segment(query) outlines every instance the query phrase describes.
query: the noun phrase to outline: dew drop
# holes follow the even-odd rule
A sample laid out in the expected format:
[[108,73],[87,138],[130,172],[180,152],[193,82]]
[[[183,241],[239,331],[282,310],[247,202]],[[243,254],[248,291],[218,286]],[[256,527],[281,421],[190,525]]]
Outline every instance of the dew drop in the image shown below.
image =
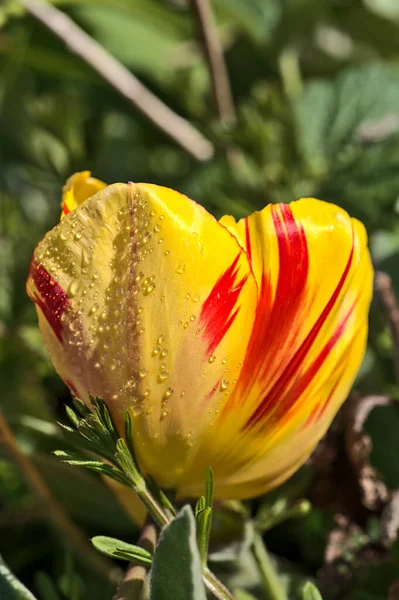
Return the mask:
[[88,250],[86,249],[85,248],[82,252],[82,265],[86,267],[90,265],[90,254]]
[[148,369],[144,367],[139,369],[139,377],[142,378],[146,377],[148,374]]
[[208,360],[209,360],[209,363],[213,363],[216,359],[216,356],[215,355],[211,355]]
[[185,265],[184,263],[180,263],[176,270],[176,273],[181,274],[183,274],[185,271]]
[[73,280],[70,284],[67,290],[67,295],[70,297],[74,297],[78,293],[80,285],[80,281],[78,280]]
[[151,235],[151,233],[147,231],[144,235],[143,238],[143,243],[146,244],[150,241],[152,233]]
[[152,293],[155,289],[155,283],[151,283],[143,289],[143,291],[144,295],[148,295]]
[[229,381],[226,379],[222,379],[220,386],[220,389],[223,391],[227,389],[229,385]]
[[157,223],[154,227],[154,232],[158,233],[159,232],[161,231],[161,226],[158,224]]
[[145,332],[145,328],[143,327],[141,327],[138,331],[138,332],[140,335],[144,333]]
[[166,399],[170,397],[173,393],[174,389],[170,387],[168,388],[167,389],[164,394],[164,398]]
[[160,238],[158,241],[159,244],[162,244],[164,242],[164,238]]
[[160,356],[161,358],[165,358],[166,357],[168,353],[168,349],[166,348],[164,348],[161,353]]
[[158,378],[159,382],[163,382],[164,381],[168,378],[169,374],[170,373],[166,370],[161,370],[158,375]]
[[200,297],[197,295],[196,294],[193,298],[192,297],[193,301],[197,303],[198,301],[199,303]]
[[143,410],[143,407],[139,405],[135,405],[137,406],[133,406],[132,411],[134,416],[138,416],[142,414]]
[[170,250],[165,250],[165,256],[168,256],[170,254]]
[[153,350],[152,354],[154,355],[152,356],[156,356],[160,354],[161,350],[162,349],[158,346],[156,346]]
[[190,322],[186,321],[183,326],[184,330],[185,329],[188,327],[189,323]]
[[227,359],[225,356],[222,360],[222,364],[226,364],[227,363]]
[[100,304],[96,303],[91,307],[90,312],[90,314],[94,314],[98,309]]
[[158,344],[162,344],[165,338],[165,334],[164,336],[163,334],[159,336],[157,342]]
[[190,321],[193,322],[195,319],[196,318],[195,315],[191,315],[190,317]]

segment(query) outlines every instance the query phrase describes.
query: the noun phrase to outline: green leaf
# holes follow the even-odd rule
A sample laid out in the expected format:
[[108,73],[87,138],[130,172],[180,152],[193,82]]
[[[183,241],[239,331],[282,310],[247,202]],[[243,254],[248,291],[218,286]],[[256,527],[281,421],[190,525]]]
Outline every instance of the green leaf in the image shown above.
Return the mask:
[[157,600],[206,600],[205,588],[202,579],[200,559],[196,542],[195,521],[190,506],[185,506],[175,519],[163,529],[153,560],[150,599]]
[[263,44],[269,40],[280,19],[282,11],[282,3],[278,0],[253,0],[245,2],[241,0],[217,0],[216,6],[220,8],[222,14],[226,14],[232,21],[235,26],[245,30],[256,42]]
[[17,579],[4,562],[0,555],[0,596],[1,600],[36,600],[32,593]]
[[114,538],[103,536],[95,536],[91,540],[96,549],[102,553],[113,558],[118,558],[130,561],[134,561],[143,565],[151,565],[152,559],[152,555],[146,550],[140,547]]
[[302,599],[305,600],[323,600],[321,595],[320,593],[314,584],[310,582],[307,582],[304,586],[302,592]]
[[342,206],[365,223],[369,228],[379,226],[385,222],[390,229],[393,223],[392,214],[396,202],[399,183],[399,76],[383,65],[375,64],[367,66],[348,69],[334,80],[322,80],[314,81],[305,86],[303,93],[295,99],[293,107],[298,149],[306,169],[315,179],[315,186],[311,194]]
[[296,98],[293,106],[299,145],[303,157],[310,166],[317,169],[342,159],[342,153],[349,150],[351,146],[363,147],[359,144],[385,139],[399,130],[399,78],[381,64],[349,69],[334,80],[320,80],[309,83],[304,89],[303,94]]

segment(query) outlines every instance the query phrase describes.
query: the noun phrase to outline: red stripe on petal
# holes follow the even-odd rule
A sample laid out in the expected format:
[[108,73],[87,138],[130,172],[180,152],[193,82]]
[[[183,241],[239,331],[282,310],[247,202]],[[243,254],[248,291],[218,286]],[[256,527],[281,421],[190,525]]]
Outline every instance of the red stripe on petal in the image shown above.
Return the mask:
[[279,258],[279,272],[274,295],[269,274],[264,271],[260,284],[260,288],[255,320],[244,363],[236,389],[236,393],[230,402],[226,404],[225,410],[230,410],[236,401],[239,403],[257,381],[264,382],[265,391],[268,385],[278,374],[281,369],[281,361],[279,357],[279,353],[288,340],[294,341],[296,332],[299,328],[300,301],[304,294],[308,278],[309,259],[305,233],[301,225],[296,223],[289,205],[271,206],[273,222],[277,239]]
[[66,202],[63,203],[62,211],[65,216],[69,214],[70,212],[70,210]]
[[[353,307],[344,320],[336,329],[333,335],[313,364],[313,370],[310,369],[298,379],[298,373],[316,338],[331,312],[345,283],[352,264],[354,249],[353,242],[351,250],[346,266],[338,284],[324,309],[309,333],[272,388],[257,408],[245,426],[251,428],[278,406],[278,414],[274,414],[278,418],[292,406],[313,378],[327,357],[330,351],[342,333],[352,311]],[[296,383],[291,386],[292,381]]]
[[62,327],[61,316],[70,304],[70,301],[66,293],[57,282],[56,282],[42,265],[32,261],[31,263],[29,275],[32,279],[39,293],[34,295],[33,300],[40,308],[59,341],[62,342]]
[[248,218],[246,219],[245,220],[245,224],[246,244],[246,250],[249,261],[252,267],[252,257],[251,244],[250,231],[249,222]]
[[212,354],[222,340],[233,323],[239,311],[237,304],[240,293],[247,280],[248,274],[238,281],[236,281],[239,270],[237,266],[240,256],[239,254],[228,269],[219,278],[212,289],[208,297],[204,302],[201,310],[199,323],[202,328],[203,334],[202,334],[207,346],[206,351],[208,355]]

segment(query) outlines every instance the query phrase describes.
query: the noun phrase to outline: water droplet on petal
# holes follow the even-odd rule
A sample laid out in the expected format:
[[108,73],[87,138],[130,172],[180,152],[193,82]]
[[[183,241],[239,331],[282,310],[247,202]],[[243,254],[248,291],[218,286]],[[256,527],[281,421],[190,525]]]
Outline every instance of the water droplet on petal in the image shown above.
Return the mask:
[[82,233],[80,232],[76,232],[75,236],[74,236],[77,241],[81,239],[82,237]]
[[154,355],[152,356],[156,356],[161,353],[161,348],[158,346],[156,346],[153,350],[152,354]]
[[74,297],[78,293],[80,285],[80,281],[78,280],[72,280],[67,290],[67,295],[70,297]]
[[176,273],[181,274],[183,274],[185,271],[185,265],[186,264],[183,263],[179,264],[179,265],[176,270]]
[[193,301],[197,303],[198,301],[199,303],[200,297],[197,295],[196,295],[193,297]]
[[165,370],[161,370],[158,375],[158,378],[159,382],[163,382],[164,381],[168,378],[169,374],[169,371]]
[[161,230],[161,226],[158,224],[157,223],[154,227],[154,231],[156,232],[160,232]]
[[213,363],[216,359],[216,356],[215,355],[211,355],[208,360],[209,360],[209,363]]
[[132,411],[134,416],[138,416],[142,414],[143,410],[143,407],[139,405],[135,405],[137,406],[133,406]]
[[139,370],[139,374],[140,378],[143,378],[147,376],[148,374],[148,369],[144,367]]
[[161,358],[165,358],[166,357],[168,353],[168,349],[166,348],[164,348],[161,353],[161,355],[160,353]]
[[220,386],[220,389],[223,391],[227,389],[229,385],[229,381],[226,379],[222,379]]

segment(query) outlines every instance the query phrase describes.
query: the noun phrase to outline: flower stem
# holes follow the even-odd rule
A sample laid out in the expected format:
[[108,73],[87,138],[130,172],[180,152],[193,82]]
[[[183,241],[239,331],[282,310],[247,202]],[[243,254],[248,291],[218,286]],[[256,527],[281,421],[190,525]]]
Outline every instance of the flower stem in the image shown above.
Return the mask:
[[259,533],[255,533],[253,543],[253,551],[263,578],[264,585],[271,600],[288,600],[287,596],[283,588],[264,544],[261,536]]
[[[135,485],[132,480],[132,487],[146,507],[149,513],[156,523],[161,527],[163,527],[169,523],[171,519],[167,516],[151,493],[143,479],[143,485]],[[234,598],[227,589],[206,566],[203,570],[203,577],[205,585],[217,600],[234,600]]]

